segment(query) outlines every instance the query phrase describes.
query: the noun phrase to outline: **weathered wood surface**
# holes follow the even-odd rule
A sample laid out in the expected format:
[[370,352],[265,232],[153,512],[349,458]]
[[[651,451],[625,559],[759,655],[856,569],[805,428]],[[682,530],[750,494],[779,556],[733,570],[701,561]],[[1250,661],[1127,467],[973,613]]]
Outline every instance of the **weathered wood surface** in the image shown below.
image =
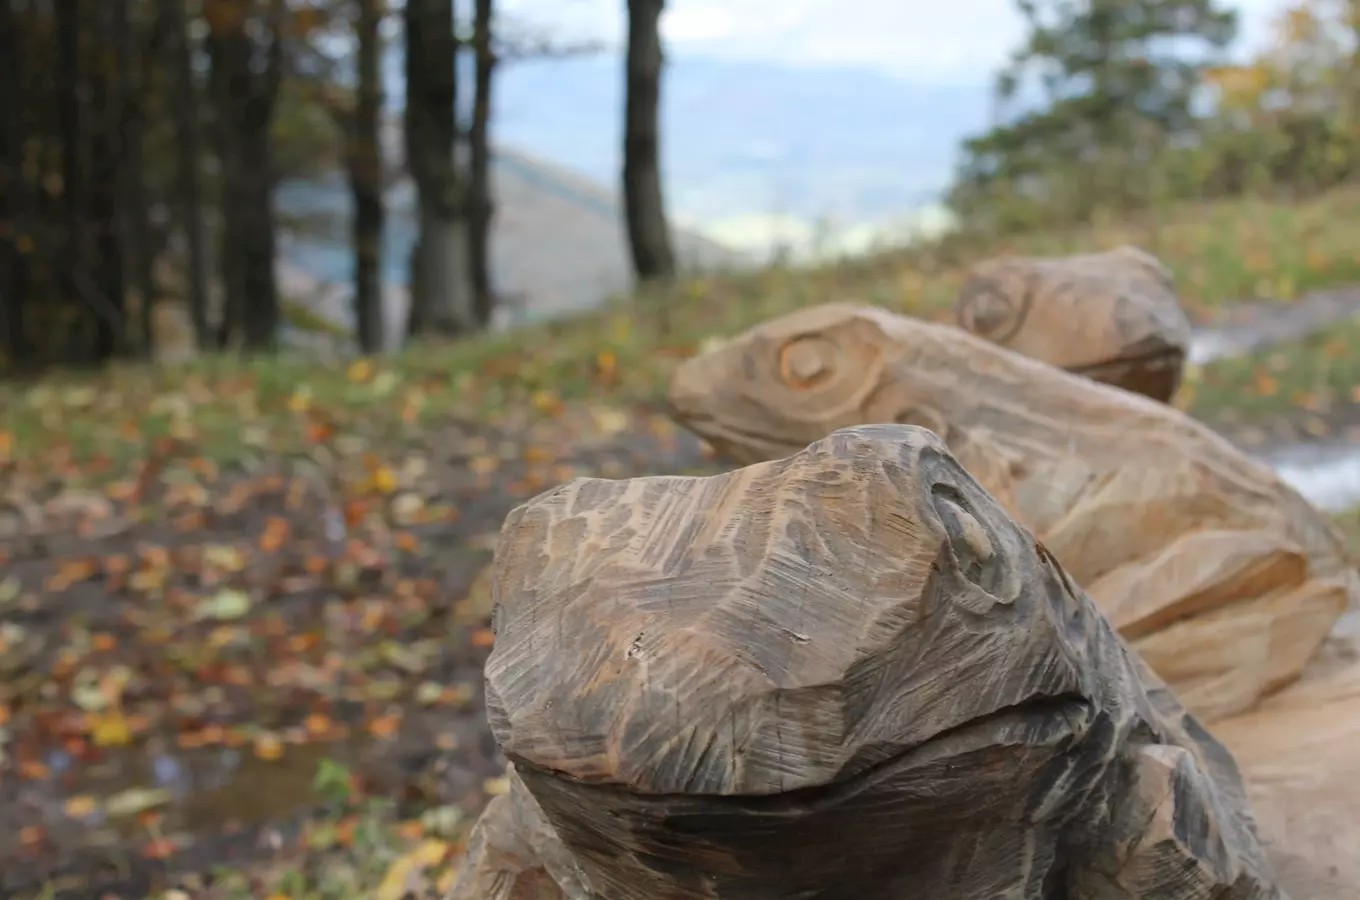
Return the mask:
[[594,900],[577,865],[544,817],[537,803],[511,766],[507,774],[511,790],[494,798],[483,811],[469,835],[466,856],[447,900]]
[[[921,428],[881,425],[839,431],[786,459],[707,478],[579,479],[520,506],[505,522],[494,571],[496,645],[486,668],[488,715],[493,733],[586,883],[551,896],[624,900],[836,898],[911,900],[1179,900],[1284,898],[1272,880],[1233,759],[1129,650],[1047,551],[968,474],[937,436]],[[514,895],[476,890],[496,874],[485,856],[495,824],[484,826],[455,892],[459,898]],[[510,857],[513,872],[535,869],[523,856],[526,839]]]
[[1012,515],[1035,533],[1193,712],[1209,721],[1247,709],[1296,677],[1348,604],[1360,601],[1360,580],[1344,538],[1331,521],[1273,473],[1202,424],[1149,398],[1091,381],[977,338],[957,328],[903,317],[870,307],[831,303],[775,318],[680,366],[671,385],[670,401],[675,418],[741,463],[784,457],[839,428],[863,423],[898,422],[924,426],[941,435],[957,458]]
[[1266,700],[1257,710],[1216,723],[1213,729],[1235,755],[1244,774],[1262,838],[1280,884],[1298,900],[1355,900],[1360,897],[1360,616],[1348,616],[1298,682]]
[[1052,257],[998,257],[978,263],[969,270],[954,308],[956,323],[969,332],[1020,353],[1104,383],[1141,393],[1160,401],[1169,401],[1179,387],[1191,340],[1191,323],[1180,305],[1171,271],[1151,254],[1127,245],[1103,252]]

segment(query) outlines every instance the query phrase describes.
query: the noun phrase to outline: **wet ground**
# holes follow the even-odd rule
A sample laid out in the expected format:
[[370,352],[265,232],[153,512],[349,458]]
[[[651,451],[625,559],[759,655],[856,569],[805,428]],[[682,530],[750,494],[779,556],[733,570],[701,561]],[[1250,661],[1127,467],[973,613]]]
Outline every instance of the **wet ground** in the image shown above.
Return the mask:
[[581,473],[617,477],[703,465],[699,443],[641,412],[617,435],[546,453],[541,432],[487,434],[454,427],[434,436],[391,475],[393,483],[369,496],[321,480],[309,466],[274,460],[251,472],[210,471],[199,459],[168,463],[143,483],[85,492],[7,481],[0,512],[0,896],[26,896],[50,879],[62,897],[140,896],[172,885],[168,870],[194,870],[251,856],[292,839],[295,825],[318,808],[311,782],[323,757],[348,765],[373,795],[399,798],[415,810],[449,806],[470,821],[504,770],[483,719],[481,665],[490,647],[488,585],[482,576],[504,515],[524,498]]
[[[224,470],[169,454],[151,471],[112,490],[84,491],[30,482],[9,471],[0,485],[0,896],[23,896],[51,880],[61,897],[142,896],[173,883],[168,873],[252,858],[293,839],[298,824],[318,808],[311,781],[322,758],[349,765],[369,791],[419,808],[447,807],[473,818],[495,786],[503,765],[484,727],[480,670],[490,643],[486,569],[504,513],[522,500],[577,474],[625,477],[708,467],[699,444],[644,410],[605,431],[557,422],[549,432],[450,425],[394,465],[392,484],[364,493],[338,463],[323,477],[316,460],[266,460],[247,470]],[[1360,450],[1339,443],[1257,448],[1291,483],[1321,506],[1340,510],[1360,503]],[[1360,309],[1354,292],[1300,306],[1299,320],[1264,312],[1246,323],[1199,334],[1200,358],[1296,337]]]

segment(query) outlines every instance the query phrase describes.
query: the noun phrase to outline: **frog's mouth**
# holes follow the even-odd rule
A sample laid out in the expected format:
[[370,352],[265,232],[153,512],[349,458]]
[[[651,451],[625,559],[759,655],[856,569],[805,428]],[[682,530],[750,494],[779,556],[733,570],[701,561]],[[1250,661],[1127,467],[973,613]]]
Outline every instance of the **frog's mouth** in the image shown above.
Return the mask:
[[[1073,751],[1092,772],[1103,767],[1106,734],[1086,751],[1074,751],[1091,734],[1101,715],[1089,699],[1074,692],[1033,697],[957,725],[827,784],[767,795],[639,794],[617,785],[584,783],[512,755],[512,760],[555,830],[592,876],[639,888],[615,896],[633,898],[658,896],[642,888],[660,883],[680,890],[667,896],[726,898],[761,896],[883,900],[905,896],[900,889],[912,871],[938,875],[934,850],[950,843],[948,821],[960,832],[1023,831],[1021,823],[1001,811],[1023,806],[1030,810],[1053,799],[1017,774],[1044,772],[1052,759]],[[789,847],[808,842],[810,835],[820,835],[818,846],[834,859],[838,840],[852,847],[858,869],[818,863],[818,853],[792,854]],[[978,801],[979,789],[997,801],[987,810]],[[847,892],[848,883],[870,872],[878,874]],[[895,835],[884,841],[885,822]]]
[[705,410],[688,407],[682,409],[671,403],[669,410],[671,416],[685,428],[708,443],[717,454],[744,465],[784,458],[802,450],[808,442],[801,443],[783,438],[767,430],[762,433],[735,425],[726,417],[715,416]]
[[1097,381],[1146,395],[1167,403],[1178,388],[1182,378],[1186,356],[1184,349],[1164,345],[1155,349],[1127,354],[1102,362],[1069,367],[1067,371]]

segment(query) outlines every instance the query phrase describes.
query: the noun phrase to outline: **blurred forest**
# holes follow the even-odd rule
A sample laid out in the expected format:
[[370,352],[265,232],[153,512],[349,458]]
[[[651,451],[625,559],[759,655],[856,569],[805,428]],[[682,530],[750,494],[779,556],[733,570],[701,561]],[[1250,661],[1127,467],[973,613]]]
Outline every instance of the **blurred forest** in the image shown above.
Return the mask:
[[[205,352],[275,347],[285,315],[274,265],[280,230],[273,194],[282,179],[331,167],[345,172],[353,200],[354,337],[362,353],[384,347],[381,293],[384,188],[404,170],[415,182],[419,236],[409,262],[411,298],[407,337],[468,335],[486,328],[497,300],[488,271],[488,232],[496,210],[488,176],[493,82],[498,65],[531,56],[587,52],[598,48],[560,46],[522,22],[506,21],[484,0],[73,0],[0,0],[0,221],[0,346],[5,370],[19,372],[156,354],[157,344],[183,340]],[[996,240],[999,235],[1147,213],[1184,200],[1238,196],[1304,197],[1351,180],[1360,157],[1360,0],[1301,0],[1281,17],[1266,48],[1243,64],[1227,64],[1226,50],[1237,32],[1234,12],[1213,0],[1019,0],[1030,35],[996,79],[996,128],[965,143],[947,201],[960,226],[951,240]],[[632,266],[639,280],[669,280],[676,268],[662,189],[657,133],[662,77],[661,0],[630,0],[623,72],[627,87],[621,191]],[[383,83],[383,50],[399,44],[405,53],[402,159],[385,159],[379,135],[391,88]]]

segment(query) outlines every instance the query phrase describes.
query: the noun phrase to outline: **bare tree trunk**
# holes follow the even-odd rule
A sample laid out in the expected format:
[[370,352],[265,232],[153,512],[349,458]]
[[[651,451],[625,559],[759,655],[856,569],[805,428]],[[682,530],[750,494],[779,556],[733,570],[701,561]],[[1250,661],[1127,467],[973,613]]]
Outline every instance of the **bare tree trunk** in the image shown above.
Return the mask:
[[0,67],[0,307],[3,311],[0,324],[3,334],[3,351],[9,366],[21,367],[29,358],[30,348],[26,333],[25,308],[28,301],[28,224],[24,216],[27,191],[23,172],[24,118],[23,74],[27,60],[21,47],[19,16],[10,2],[0,2],[0,59],[9,61]]
[[494,213],[491,185],[489,129],[491,114],[491,97],[492,81],[497,61],[492,42],[492,29],[494,0],[475,0],[474,12],[473,43],[475,62],[475,79],[472,118],[468,136],[469,146],[469,195],[472,218],[471,227],[471,251],[472,280],[478,320],[485,325],[491,321],[495,303],[490,254],[491,244],[491,225]]
[[124,32],[129,29],[127,0],[101,0],[95,11],[97,25],[95,39],[101,51],[112,49],[111,55],[101,52],[93,54],[95,61],[103,64],[91,67],[91,106],[94,110],[90,166],[90,213],[95,232],[96,263],[88,292],[96,295],[94,302],[108,310],[95,317],[95,358],[102,362],[126,351],[126,289],[124,252],[125,225],[120,186],[126,176],[122,140],[125,67],[104,62],[111,57],[116,60],[124,49]]
[[245,350],[269,349],[275,342],[280,321],[280,310],[273,268],[276,242],[272,205],[273,177],[270,149],[270,127],[282,72],[282,0],[270,2],[264,47],[250,35],[246,23],[258,14],[246,0],[212,0],[213,13],[208,16],[211,26],[209,42],[221,164],[223,235],[222,261],[227,301],[218,343],[222,347],[239,338]]
[[131,268],[130,283],[140,298],[140,350],[147,359],[154,355],[153,309],[156,299],[150,213],[146,179],[147,175],[143,140],[146,127],[145,104],[153,84],[159,54],[165,44],[166,23],[157,17],[148,34],[143,34],[130,18],[121,43],[126,49],[119,52],[125,59],[120,65],[127,79],[124,104],[122,141],[125,157],[125,254]]
[[383,349],[382,237],[384,224],[383,181],[379,132],[383,93],[381,77],[381,41],[380,28],[384,12],[384,0],[357,0],[356,32],[358,44],[358,90],[352,115],[348,117],[347,150],[349,176],[354,203],[352,232],[355,260],[355,307],[357,339],[362,352],[372,354]]
[[86,255],[85,198],[83,188],[82,152],[84,139],[81,95],[80,0],[55,0],[55,21],[57,44],[57,110],[62,146],[62,194],[66,231],[62,265],[59,270],[62,298],[68,314],[75,316],[71,330],[64,336],[68,344],[68,361],[75,361],[81,352],[78,348],[82,326],[87,320],[81,313],[84,307],[79,280],[85,268]]
[[675,276],[675,263],[665,210],[660,174],[658,125],[663,54],[659,29],[659,22],[665,0],[628,0],[628,36],[626,60],[626,89],[623,182],[627,234],[635,273],[639,280],[665,279]]
[[186,246],[187,269],[185,281],[188,289],[187,300],[197,346],[200,351],[207,351],[214,343],[208,319],[207,270],[202,210],[200,118],[187,19],[184,0],[163,0],[160,13],[170,22],[172,57],[170,80],[172,84],[172,117],[175,122],[179,216]]
[[471,275],[469,220],[467,212],[467,189],[460,178],[455,155],[457,82],[455,65],[457,50],[452,0],[407,0],[405,10],[406,40],[406,158],[416,186],[419,229],[417,243],[412,253],[410,335],[432,333],[450,336],[477,330],[484,324],[478,319]]

